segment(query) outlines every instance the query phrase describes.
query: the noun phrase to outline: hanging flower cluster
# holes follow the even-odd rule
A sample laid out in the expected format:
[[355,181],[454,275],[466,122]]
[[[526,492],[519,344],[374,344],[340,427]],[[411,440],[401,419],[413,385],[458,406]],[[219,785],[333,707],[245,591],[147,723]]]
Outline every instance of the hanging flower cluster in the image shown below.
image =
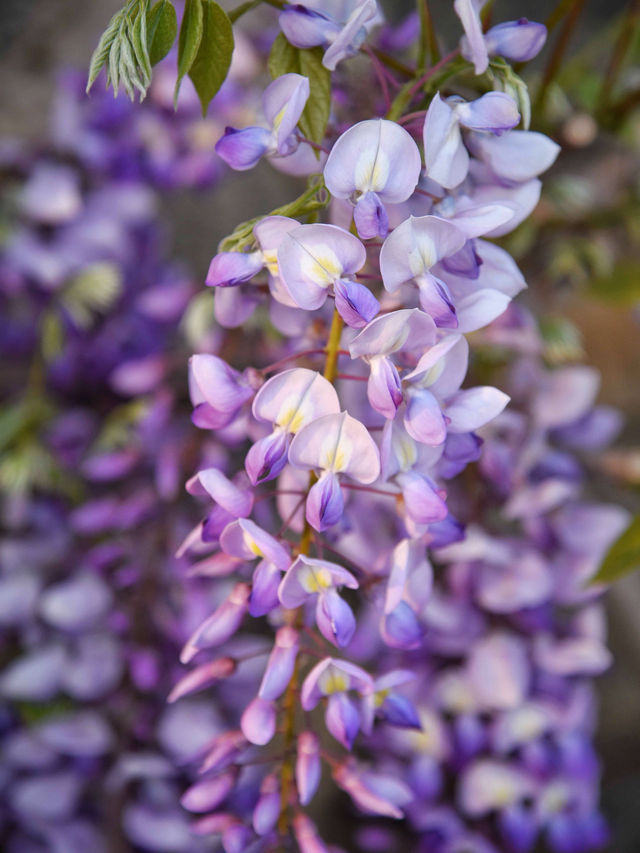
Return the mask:
[[[181,396],[174,368],[184,357],[177,328],[193,294],[193,282],[180,267],[165,260],[155,184],[168,182],[150,167],[153,158],[132,127],[130,106],[109,96],[94,104],[81,103],[74,74],[63,78],[53,116],[54,141],[35,150],[8,144],[3,148],[3,243],[0,255],[0,350],[3,356],[0,467],[0,765],[0,848],[9,851],[104,851],[124,849],[200,851],[204,844],[192,836],[178,797],[191,777],[184,769],[189,756],[223,730],[222,716],[201,698],[168,707],[165,701],[177,676],[177,651],[215,601],[200,584],[185,590],[186,561],[171,556],[193,521],[193,507],[182,496],[182,480],[201,451],[189,423],[185,387]],[[163,165],[173,185],[196,186],[220,173],[211,149],[206,152],[207,170],[192,169],[192,155],[175,142],[179,131],[169,112],[152,98],[136,113],[136,126],[156,125],[154,141],[171,158]]]
[[[579,464],[567,448],[601,447],[616,433],[616,414],[593,406],[598,380],[588,368],[544,369],[536,324],[510,301],[527,285],[511,256],[492,239],[509,233],[531,213],[540,195],[539,175],[552,165],[560,149],[550,138],[526,129],[525,102],[497,89],[464,99],[445,84],[427,98],[425,111],[411,111],[412,99],[430,78],[429,72],[411,88],[401,90],[383,118],[377,101],[361,121],[346,118],[308,163],[309,189],[299,200],[236,229],[211,261],[206,283],[215,289],[216,318],[223,326],[247,329],[243,351],[230,363],[218,354],[198,352],[188,366],[194,423],[230,448],[226,463],[199,470],[186,487],[205,501],[206,515],[182,546],[198,559],[191,573],[215,579],[220,602],[188,639],[180,659],[196,664],[175,687],[179,694],[203,690],[233,660],[219,697],[237,696],[235,719],[199,756],[202,778],[183,795],[183,806],[197,814],[194,833],[219,836],[224,851],[294,849],[309,853],[340,849],[324,841],[306,809],[327,775],[364,814],[399,820],[424,852],[532,850],[543,835],[557,853],[597,849],[607,835],[596,801],[598,767],[590,743],[592,700],[588,680],[608,665],[597,589],[582,588],[627,519],[622,511],[581,501]],[[273,80],[262,95],[266,127],[227,128],[215,149],[232,168],[246,171],[265,155],[283,169],[309,145],[298,129],[310,94],[307,77],[290,72]],[[376,4],[305,3],[283,9],[281,30],[296,47],[328,46],[322,63],[330,69],[359,49],[379,15]],[[522,19],[482,31],[478,2],[453,4],[465,30],[461,51],[480,75],[494,54],[519,62],[532,58],[544,44],[546,28]],[[477,345],[513,350],[505,390],[475,381],[469,368],[471,331]],[[391,824],[369,820],[352,842],[365,850],[389,849],[395,842]],[[233,650],[264,641],[265,633],[272,641],[248,659]],[[349,108],[348,78],[336,77],[343,112]],[[260,337],[264,305],[272,328]]]

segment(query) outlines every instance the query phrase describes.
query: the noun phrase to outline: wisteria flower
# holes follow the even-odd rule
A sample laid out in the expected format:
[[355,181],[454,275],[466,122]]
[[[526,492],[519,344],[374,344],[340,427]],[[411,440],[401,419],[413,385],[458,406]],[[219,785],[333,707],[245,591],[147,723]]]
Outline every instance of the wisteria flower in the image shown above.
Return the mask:
[[304,710],[312,710],[323,697],[328,699],[325,714],[325,720],[328,730],[346,748],[350,750],[362,723],[362,713],[348,695],[349,691],[355,691],[364,697],[373,691],[373,681],[370,675],[360,667],[345,661],[332,658],[325,658],[310,671],[303,683],[301,693],[301,703]]
[[299,555],[287,571],[280,584],[278,595],[283,606],[289,609],[298,608],[311,598],[316,597],[316,622],[320,631],[326,639],[340,647],[348,646],[356,627],[355,618],[349,606],[342,600],[337,591],[342,585],[352,589],[358,589],[358,582],[352,574],[338,564]]
[[340,409],[338,397],[333,385],[317,372],[302,368],[296,368],[281,373],[271,378],[258,392],[253,403],[253,414],[258,420],[272,424],[274,428],[271,434],[257,441],[248,452],[245,463],[251,482],[255,484],[278,476],[287,463],[289,446],[292,438],[299,430],[317,418],[329,414],[337,414]]
[[409,198],[417,185],[421,168],[420,153],[414,141],[406,130],[394,122],[383,119],[372,119],[355,124],[338,139],[331,150],[324,169],[325,184],[334,197],[348,200],[355,205],[354,220],[360,238],[386,237],[389,223],[384,203],[399,203]]
[[375,0],[308,0],[304,2],[285,6],[279,17],[279,24],[288,41],[297,47],[306,48],[323,45],[328,45],[323,58],[323,65],[331,70],[335,69],[338,63],[356,53],[372,28],[381,23],[382,18]]
[[306,501],[306,518],[314,529],[322,531],[336,524],[342,516],[344,503],[338,475],[346,475],[363,484],[373,483],[380,474],[380,462],[378,448],[364,425],[344,411],[338,414],[330,414],[312,421],[295,436],[289,451],[289,460],[295,466],[321,472],[318,479],[311,488]]
[[463,138],[461,128],[483,133],[498,135],[516,126],[521,119],[516,103],[509,95],[497,92],[490,92],[469,103],[458,97],[451,97],[443,100],[438,92],[433,98],[426,115],[423,131],[426,171],[428,177],[448,189],[458,186],[467,176],[470,159]]
[[309,79],[299,74],[289,73],[279,77],[266,88],[262,97],[262,107],[268,127],[250,127],[239,130],[227,126],[224,136],[216,143],[215,149],[218,154],[228,165],[237,170],[247,170],[253,168],[264,155],[285,156],[292,153],[299,144],[294,132],[309,96]]
[[336,226],[324,224],[302,225],[287,233],[280,243],[277,254],[279,272],[285,287],[296,305],[307,310],[319,309],[326,300],[329,288],[333,287],[337,309],[347,324],[357,328],[362,327],[376,315],[380,304],[367,287],[351,278],[366,263],[366,249],[356,237]]

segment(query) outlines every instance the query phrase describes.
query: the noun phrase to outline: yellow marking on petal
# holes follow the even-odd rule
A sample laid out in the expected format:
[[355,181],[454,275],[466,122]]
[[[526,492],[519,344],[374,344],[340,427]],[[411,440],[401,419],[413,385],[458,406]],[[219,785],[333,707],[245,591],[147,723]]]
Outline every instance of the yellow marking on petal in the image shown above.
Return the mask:
[[274,277],[278,276],[277,250],[268,250],[263,252],[263,260],[266,267],[269,273]]
[[325,672],[320,680],[320,687],[323,693],[328,696],[333,694],[347,691],[349,688],[349,680],[346,675],[332,668]]
[[332,578],[330,573],[326,568],[322,567],[317,568],[307,567],[307,570],[301,574],[300,581],[304,589],[310,593],[316,593],[329,588],[332,586]]
[[399,465],[402,471],[407,471],[411,469],[417,460],[417,449],[415,443],[410,436],[401,434],[396,440],[394,449],[396,453]]
[[390,689],[385,689],[375,692],[373,699],[374,701],[374,707],[377,709],[381,707],[386,699],[390,693]]
[[256,556],[263,558],[264,555],[257,543],[247,532],[244,532],[243,539],[244,539],[244,543],[249,550]]
[[274,130],[277,132],[282,122],[285,115],[287,109],[287,105],[285,104],[275,117],[272,124]]

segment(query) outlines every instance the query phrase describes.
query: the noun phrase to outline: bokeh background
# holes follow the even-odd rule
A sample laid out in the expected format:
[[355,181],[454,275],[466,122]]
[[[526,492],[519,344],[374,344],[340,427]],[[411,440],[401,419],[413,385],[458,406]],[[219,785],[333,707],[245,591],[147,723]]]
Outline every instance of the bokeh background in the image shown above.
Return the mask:
[[[622,409],[627,423],[616,450],[602,461],[602,470],[592,471],[591,490],[596,496],[621,503],[637,511],[640,480],[640,397],[638,393],[640,308],[640,104],[630,110],[621,126],[599,114],[599,131],[587,107],[598,103],[589,93],[606,73],[607,55],[601,48],[613,20],[639,3],[616,0],[587,0],[566,54],[577,70],[564,76],[571,98],[563,100],[558,90],[549,92],[554,130],[565,150],[547,180],[547,197],[537,211],[535,231],[522,237],[517,251],[531,289],[527,296],[540,314],[568,319],[572,326],[560,330],[559,346],[582,349],[581,357],[602,372],[601,401]],[[58,73],[65,68],[86,68],[95,43],[111,15],[121,7],[121,0],[0,0],[0,136],[35,141],[45,136]],[[614,853],[639,853],[640,845],[640,573],[616,583],[608,597],[610,644],[616,663],[599,682],[600,714],[598,744],[604,764],[603,804],[615,832]],[[250,174],[229,175],[213,192],[190,190],[175,192],[165,202],[163,214],[173,235],[173,254],[187,262],[197,281],[202,280],[219,239],[238,222],[291,198],[289,179],[263,165]],[[544,21],[556,3],[545,0],[498,0],[495,13],[498,20],[517,15]],[[452,27],[451,0],[433,0],[432,11]],[[412,7],[406,0],[390,0],[385,4],[389,18],[399,18]],[[625,86],[637,89],[640,83],[640,66],[627,68]],[[562,239],[558,235],[558,212],[564,216]]]

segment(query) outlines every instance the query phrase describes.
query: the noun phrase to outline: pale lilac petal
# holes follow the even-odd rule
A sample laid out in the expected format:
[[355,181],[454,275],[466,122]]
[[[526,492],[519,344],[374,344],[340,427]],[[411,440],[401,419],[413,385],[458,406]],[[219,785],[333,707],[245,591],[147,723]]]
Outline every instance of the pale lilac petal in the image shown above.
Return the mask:
[[509,296],[496,290],[488,289],[480,289],[457,302],[458,331],[466,334],[484,327],[504,313],[511,300]]
[[287,140],[294,131],[306,104],[310,91],[308,78],[299,74],[289,73],[276,78],[265,90],[262,97],[262,104],[265,117],[275,133],[277,149],[280,154],[287,154]]
[[[513,207],[497,203],[473,206],[458,207],[452,221],[469,239],[481,237],[510,222],[514,215]],[[474,248],[479,252],[478,243]],[[490,244],[494,248],[500,248]]]
[[266,745],[274,737],[276,725],[276,705],[271,701],[256,696],[249,704],[243,713],[241,719],[241,728],[244,735],[249,742],[259,746]]
[[232,482],[218,468],[209,468],[199,472],[187,482],[186,488],[189,493],[195,495],[207,494],[230,514],[235,517],[246,517],[250,514],[253,504],[253,493],[248,489],[242,489]]
[[383,119],[371,119],[353,125],[335,143],[325,165],[324,174],[326,186],[332,195],[341,199],[350,199],[355,191],[361,195],[374,194],[383,202],[399,203],[410,197],[418,182],[421,166],[420,154],[416,144],[408,132],[395,122]]
[[210,264],[205,283],[209,286],[233,286],[251,279],[263,268],[263,261],[260,252],[245,253],[241,252],[221,252],[214,256]]
[[448,513],[443,490],[439,489],[425,477],[415,472],[408,472],[398,475],[396,479],[402,490],[407,515],[418,524],[428,524],[443,520],[447,517]]
[[475,188],[473,194],[474,204],[494,203],[513,208],[513,217],[501,225],[494,228],[489,232],[484,235],[491,238],[502,236],[511,232],[530,215],[538,203],[541,190],[541,182],[535,178],[522,184],[517,184],[513,186],[501,186],[494,183],[482,185]]
[[408,401],[404,419],[405,428],[411,437],[430,446],[437,446],[444,443],[447,431],[447,426],[439,403],[432,393],[426,389],[410,390],[408,397]]
[[310,596],[333,587],[347,586],[352,589],[358,588],[358,581],[351,573],[338,564],[300,554],[291,565],[281,582],[279,590],[279,598],[285,608],[294,609],[301,606]]
[[299,48],[310,48],[324,44],[339,31],[338,25],[321,13],[302,4],[296,4],[285,7],[279,16],[278,21],[280,28],[290,43]]
[[[390,798],[388,789],[380,794],[371,787],[367,785],[367,781],[371,774],[365,774],[358,769],[357,765],[347,762],[334,769],[333,776],[337,784],[350,795],[356,805],[366,813],[397,819],[401,819],[403,815],[402,809]],[[411,795],[406,786],[402,786],[401,792],[409,802]],[[393,782],[397,780],[387,780]]]
[[301,704],[304,710],[312,710],[318,703],[323,696],[328,696],[354,689],[365,696],[373,691],[373,681],[370,675],[360,667],[347,661],[328,657],[316,664],[306,677],[302,687],[300,696]]
[[322,306],[326,298],[328,288],[342,277],[356,273],[366,262],[366,250],[360,241],[353,235],[336,226],[324,224],[302,225],[285,235],[280,244],[277,254],[279,274],[285,286],[297,306],[309,310],[314,310]]
[[363,239],[372,239],[378,237],[383,239],[387,236],[389,228],[389,220],[384,206],[375,192],[368,191],[358,199],[354,211],[354,221],[359,237]]
[[312,731],[303,731],[297,738],[297,753],[295,774],[296,778],[296,783],[301,805],[306,806],[312,799],[318,787],[321,777],[320,743],[317,736]]
[[517,802],[533,794],[535,789],[532,780],[516,766],[489,759],[480,759],[469,766],[463,773],[459,781],[458,802],[463,812],[471,817],[481,817],[489,812],[503,808],[509,804]]
[[504,93],[495,91],[488,93],[473,101],[458,103],[453,105],[461,125],[471,130],[498,133],[509,130],[517,125],[520,120],[520,116],[517,105],[512,97]]
[[462,24],[466,38],[463,49],[465,58],[472,62],[477,75],[484,73],[488,67],[489,57],[482,30],[482,26],[480,18],[480,10],[484,4],[485,0],[454,0],[454,9]]
[[292,464],[299,467],[344,473],[365,484],[373,482],[379,475],[380,466],[378,449],[366,428],[363,424],[345,412],[321,417],[304,427],[295,437],[291,445],[289,457]]
[[345,693],[340,692],[329,696],[325,717],[327,728],[334,738],[347,749],[351,750],[355,738],[360,728],[360,715],[354,704]]
[[215,151],[232,169],[240,171],[252,169],[269,150],[271,142],[271,135],[267,129],[258,127],[250,127],[239,130],[227,126],[224,134],[215,145]]
[[532,405],[533,417],[540,426],[547,429],[559,427],[577,420],[588,412],[594,405],[600,384],[600,377],[597,371],[587,366],[578,365],[560,368],[547,374],[541,387],[535,396]]
[[317,372],[304,368],[295,368],[278,374],[267,381],[257,393],[253,405],[253,414],[259,420],[272,423],[289,433],[296,433],[304,426],[317,418],[327,414],[338,413],[340,409],[338,397],[333,385]]
[[496,176],[516,183],[524,183],[544,172],[554,163],[560,151],[560,146],[545,135],[534,131],[520,131],[514,130],[502,136],[474,133],[471,138],[471,146],[473,153],[483,161]]
[[372,407],[386,418],[393,419],[403,400],[401,381],[396,368],[389,358],[385,357],[371,359],[371,370],[367,387],[368,398]]
[[420,350],[435,343],[436,330],[432,318],[415,307],[392,312],[373,319],[354,339],[348,347],[352,358],[372,356],[388,356],[397,351],[410,350]]
[[282,571],[286,570],[290,563],[289,551],[280,542],[249,519],[239,519],[227,525],[220,538],[221,548],[230,555],[248,560],[253,560],[259,557],[273,563]]
[[458,325],[457,313],[452,296],[445,282],[430,273],[426,273],[419,278],[418,283],[420,306],[424,312],[431,316],[438,328],[457,329]]
[[201,665],[183,676],[172,689],[167,699],[167,703],[172,703],[186,695],[203,690],[220,680],[228,677],[235,672],[236,664],[231,657],[222,657]]
[[426,115],[423,131],[426,171],[427,176],[441,186],[450,189],[459,185],[466,177],[469,166],[469,155],[463,141],[456,111],[437,93],[432,100]]
[[534,607],[548,601],[553,591],[553,579],[550,567],[534,553],[514,555],[514,561],[505,565],[482,564],[476,574],[476,592],[479,603],[487,610],[496,613],[511,613],[523,608]]
[[528,61],[535,57],[543,48],[547,37],[547,28],[542,24],[522,18],[521,19],[502,23],[490,28],[484,37],[487,48],[490,55],[498,55],[514,62],[523,62]]
[[524,642],[515,636],[507,633],[495,633],[477,642],[471,649],[468,664],[468,674],[479,702],[488,709],[508,709],[516,707],[523,701],[530,682],[531,669]]
[[233,768],[217,776],[201,780],[197,782],[185,791],[180,800],[181,806],[191,812],[208,812],[217,808],[234,788],[238,773],[237,769]]
[[424,631],[414,611],[406,601],[401,601],[394,609],[384,615],[381,626],[381,634],[385,643],[392,648],[409,649],[415,649],[421,645]]
[[374,23],[377,16],[377,3],[373,0],[361,0],[361,2],[356,6],[340,31],[332,41],[323,58],[323,65],[331,71],[335,70],[337,64],[346,58],[355,54],[366,37],[367,31],[366,25]]
[[380,309],[380,304],[376,298],[366,286],[358,282],[341,279],[334,283],[335,305],[336,309],[347,325],[353,328],[362,328],[373,319]]
[[268,614],[279,605],[278,596],[278,588],[281,578],[281,571],[274,563],[262,559],[254,571],[252,579],[252,587],[250,599],[249,612],[253,617],[257,617]]
[[503,411],[511,398],[498,389],[488,386],[482,386],[466,390],[460,391],[446,404],[445,413],[448,421],[448,429],[454,433],[461,433],[474,431],[492,420]]
[[277,630],[274,646],[270,654],[261,683],[258,695],[263,699],[274,700],[280,697],[286,689],[294,673],[296,660],[299,648],[299,633],[287,625]]
[[248,609],[250,588],[247,584],[238,583],[227,598],[220,605],[196,630],[186,643],[180,658],[182,663],[188,663],[200,649],[213,647],[227,641],[238,629]]
[[211,424],[211,428],[217,428],[226,425],[243,403],[253,396],[253,389],[242,384],[240,374],[215,355],[198,354],[192,356],[189,362],[189,389],[192,402],[202,417],[193,416],[197,426],[204,421],[207,425]]
[[571,676],[592,676],[599,675],[611,666],[613,656],[600,640],[589,637],[572,637],[556,640],[549,636],[538,636],[534,645],[534,659],[537,666],[550,673],[564,677]]
[[384,285],[388,291],[393,292],[404,283],[418,278],[429,272],[431,268],[442,259],[458,252],[466,243],[466,237],[451,221],[438,217],[429,215],[422,217],[410,217],[393,231],[385,241],[380,253],[380,267]]
[[110,589],[99,576],[85,571],[48,587],[42,595],[39,604],[40,615],[50,625],[64,631],[81,631],[99,623],[108,612],[113,603],[113,596]]
[[277,822],[280,815],[281,805],[281,797],[278,780],[275,775],[268,775],[263,781],[260,788],[260,796],[253,811],[252,820],[253,827],[257,835],[261,836],[265,836],[272,832]]
[[293,830],[296,841],[300,849],[300,853],[330,853],[329,849],[323,842],[318,834],[317,828],[304,812],[298,812],[293,819]]
[[316,605],[316,622],[320,631],[328,641],[339,647],[344,647],[348,645],[352,638],[356,628],[356,622],[352,611],[348,604],[343,600],[335,589],[329,589],[319,594]]
[[290,436],[284,431],[278,429],[269,435],[259,440],[250,448],[245,459],[245,468],[250,480],[253,485],[276,478],[287,464]]
[[254,312],[261,299],[261,295],[258,290],[240,287],[218,288],[214,295],[214,315],[217,322],[224,328],[238,328],[244,324]]
[[313,485],[309,491],[306,502],[306,519],[313,528],[320,532],[328,529],[340,521],[344,510],[344,502],[339,481],[336,475],[331,472],[327,472]]

